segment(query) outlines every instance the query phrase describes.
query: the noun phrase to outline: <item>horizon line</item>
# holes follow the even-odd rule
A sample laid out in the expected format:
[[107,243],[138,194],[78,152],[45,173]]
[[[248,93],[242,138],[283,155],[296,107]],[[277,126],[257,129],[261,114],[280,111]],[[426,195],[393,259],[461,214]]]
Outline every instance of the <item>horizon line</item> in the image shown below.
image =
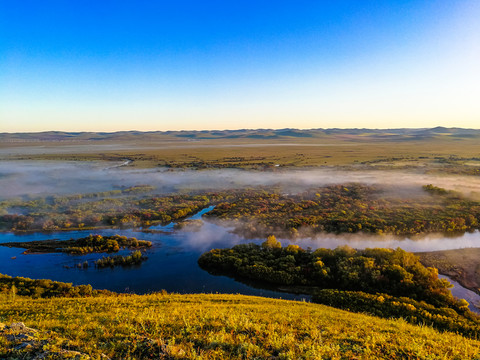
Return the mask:
[[196,129],[168,130],[138,130],[134,129],[128,130],[102,131],[93,131],[81,130],[77,131],[59,130],[26,131],[6,132],[0,132],[0,135],[11,134],[37,134],[57,132],[58,133],[83,134],[88,133],[100,133],[109,134],[133,132],[144,133],[160,133],[183,132],[212,132],[219,131],[217,132],[228,131],[271,131],[288,130],[311,131],[342,130],[375,130],[379,131],[394,130],[428,130],[439,129],[454,130],[452,129],[461,130],[480,130],[480,128],[447,127],[443,126],[435,126],[433,127],[403,127],[381,128],[355,127],[344,127],[322,128],[296,128],[292,127],[282,128],[237,128],[215,129],[204,129],[200,130]]

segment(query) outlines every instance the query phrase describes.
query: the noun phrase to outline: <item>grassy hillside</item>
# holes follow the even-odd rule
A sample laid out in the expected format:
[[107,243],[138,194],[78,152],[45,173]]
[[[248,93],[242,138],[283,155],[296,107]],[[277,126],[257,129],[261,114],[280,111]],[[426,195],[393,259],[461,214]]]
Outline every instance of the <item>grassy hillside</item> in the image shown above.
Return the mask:
[[[91,298],[61,298],[41,299],[19,298],[13,299],[12,295],[4,295],[0,304],[0,320],[7,324],[21,321],[38,332],[32,331],[22,339],[7,335],[13,332],[14,327],[0,331],[0,358],[31,358],[39,354],[48,354],[47,358],[57,358],[166,359],[480,359],[480,341],[473,340],[451,333],[441,333],[431,328],[411,325],[401,320],[386,320],[360,314],[356,314],[316,304],[237,295],[179,295],[153,294],[149,295],[102,296]],[[31,341],[24,345],[30,335]]]

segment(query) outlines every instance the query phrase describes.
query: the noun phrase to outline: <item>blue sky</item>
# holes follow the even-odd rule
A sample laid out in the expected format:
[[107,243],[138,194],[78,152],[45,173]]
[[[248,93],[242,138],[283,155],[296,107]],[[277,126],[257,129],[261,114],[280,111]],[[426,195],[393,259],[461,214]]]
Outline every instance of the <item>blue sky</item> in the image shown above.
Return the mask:
[[473,0],[457,1],[205,1],[28,1],[4,0],[0,2],[0,132],[54,130],[85,131],[207,129],[368,127],[372,128],[454,126],[480,128],[480,3]]

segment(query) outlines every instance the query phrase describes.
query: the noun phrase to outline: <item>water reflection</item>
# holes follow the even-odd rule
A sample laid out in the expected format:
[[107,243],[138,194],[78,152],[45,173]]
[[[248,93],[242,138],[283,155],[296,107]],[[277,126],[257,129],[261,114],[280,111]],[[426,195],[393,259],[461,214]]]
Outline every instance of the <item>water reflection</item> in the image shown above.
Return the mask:
[[469,304],[469,309],[473,312],[480,314],[480,295],[472,291],[461,286],[459,283],[444,275],[439,275],[439,278],[443,278],[448,280],[449,282],[453,284],[453,288],[450,289],[452,295],[458,298],[465,299]]
[[[189,293],[209,292],[234,293],[291,299],[309,299],[305,296],[295,295],[251,287],[224,276],[212,276],[198,267],[197,260],[202,253],[213,248],[223,248],[248,242],[262,243],[264,239],[246,239],[231,232],[232,228],[212,223],[204,220],[201,226],[187,226],[180,231],[174,231],[173,225],[152,229],[160,231],[150,233],[129,229],[123,230],[109,229],[48,233],[34,233],[24,234],[0,233],[0,242],[24,241],[79,238],[94,234],[107,236],[117,234],[151,241],[153,245],[147,252],[148,260],[139,267],[107,269],[75,269],[75,264],[87,261],[91,264],[105,254],[71,255],[61,253],[55,254],[38,254],[22,255],[24,249],[0,247],[0,273],[33,278],[46,278],[76,284],[90,284],[95,288],[103,288],[120,292],[128,291],[138,293],[147,293],[164,289],[170,292]],[[359,249],[370,247],[400,247],[408,251],[417,251],[440,250],[479,246],[480,234],[476,232],[458,237],[427,236],[421,239],[401,239],[393,237],[360,235],[351,236],[323,235],[313,239],[281,240],[284,245],[294,242],[305,248],[310,247],[314,249],[320,247],[334,248],[340,245],[347,245]],[[454,293],[470,302],[468,290],[455,283]],[[201,219],[203,214],[214,208],[210,207],[203,210],[189,219],[194,220]]]
[[[290,294],[251,287],[224,276],[212,276],[198,267],[197,260],[201,253],[215,247],[225,247],[234,244],[251,242],[249,240],[229,234],[227,228],[205,222],[200,231],[190,231],[188,227],[184,230],[158,233],[144,233],[133,230],[104,229],[95,231],[75,231],[69,232],[17,234],[7,233],[0,233],[0,242],[45,240],[46,239],[65,239],[85,237],[92,233],[106,236],[116,234],[152,241],[152,248],[147,251],[148,260],[138,267],[97,269],[93,267],[86,269],[77,269],[74,265],[87,261],[91,264],[106,254],[70,255],[61,253],[49,254],[22,254],[24,249],[0,247],[0,273],[12,276],[20,276],[32,278],[45,278],[75,284],[91,284],[94,288],[105,289],[121,292],[148,293],[164,289],[170,292],[187,293],[233,293],[299,300],[310,299],[306,296]],[[202,214],[197,214],[193,219],[200,218]]]

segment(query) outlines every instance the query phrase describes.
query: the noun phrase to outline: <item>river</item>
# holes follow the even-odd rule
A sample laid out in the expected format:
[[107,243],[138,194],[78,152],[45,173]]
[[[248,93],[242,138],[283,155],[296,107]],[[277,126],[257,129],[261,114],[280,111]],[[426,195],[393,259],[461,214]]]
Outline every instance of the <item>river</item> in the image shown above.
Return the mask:
[[[228,233],[225,228],[205,222],[200,231],[188,230],[174,231],[173,224],[155,228],[163,233],[148,233],[131,230],[106,229],[91,231],[79,231],[44,233],[39,232],[26,234],[0,233],[0,242],[25,241],[79,238],[92,234],[109,235],[117,234],[151,241],[153,245],[146,253],[148,259],[139,266],[96,269],[92,263],[106,254],[71,255],[62,253],[44,254],[23,254],[24,249],[4,247],[0,247],[0,273],[15,276],[50,279],[75,284],[90,284],[95,288],[119,292],[148,293],[164,289],[169,292],[186,293],[237,293],[270,297],[301,300],[310,298],[306,296],[290,294],[251,287],[224,276],[214,276],[199,268],[197,261],[201,254],[213,247],[223,247],[251,241]],[[191,217],[191,221],[199,218],[214,207],[209,207]],[[79,269],[74,266],[87,260],[91,265],[88,269]],[[130,251],[119,251],[120,255]]]
[[[309,296],[284,293],[249,286],[224,276],[214,276],[199,268],[197,260],[202,253],[213,248],[223,248],[242,243],[256,242],[261,243],[264,239],[246,239],[230,232],[230,228],[204,221],[201,227],[174,230],[173,225],[152,227],[153,232],[145,232],[134,230],[103,229],[65,232],[16,234],[10,232],[0,233],[0,243],[55,239],[81,238],[91,234],[110,235],[117,234],[152,241],[153,247],[145,252],[149,259],[137,267],[95,269],[93,262],[106,254],[71,255],[62,253],[44,254],[23,254],[24,249],[4,247],[0,247],[0,273],[15,276],[34,278],[44,278],[75,284],[89,284],[98,289],[106,289],[117,292],[147,293],[163,290],[180,293],[236,293],[288,299],[308,300]],[[408,251],[444,250],[465,247],[480,246],[480,233],[467,234],[454,238],[448,237],[430,236],[419,239],[403,239],[391,237],[367,236],[346,236],[326,235],[313,239],[299,239],[295,243],[314,249],[320,247],[334,248],[340,245],[349,245],[358,249],[369,247],[400,247]],[[464,298],[471,303],[480,303],[480,296],[449,279],[454,285],[452,292],[455,296]],[[208,207],[188,219],[197,220],[214,207]],[[88,261],[91,266],[86,269],[79,269],[74,265]],[[292,241],[281,240],[284,246]],[[479,312],[477,308],[471,306],[471,310]],[[130,252],[121,250],[120,254]]]

